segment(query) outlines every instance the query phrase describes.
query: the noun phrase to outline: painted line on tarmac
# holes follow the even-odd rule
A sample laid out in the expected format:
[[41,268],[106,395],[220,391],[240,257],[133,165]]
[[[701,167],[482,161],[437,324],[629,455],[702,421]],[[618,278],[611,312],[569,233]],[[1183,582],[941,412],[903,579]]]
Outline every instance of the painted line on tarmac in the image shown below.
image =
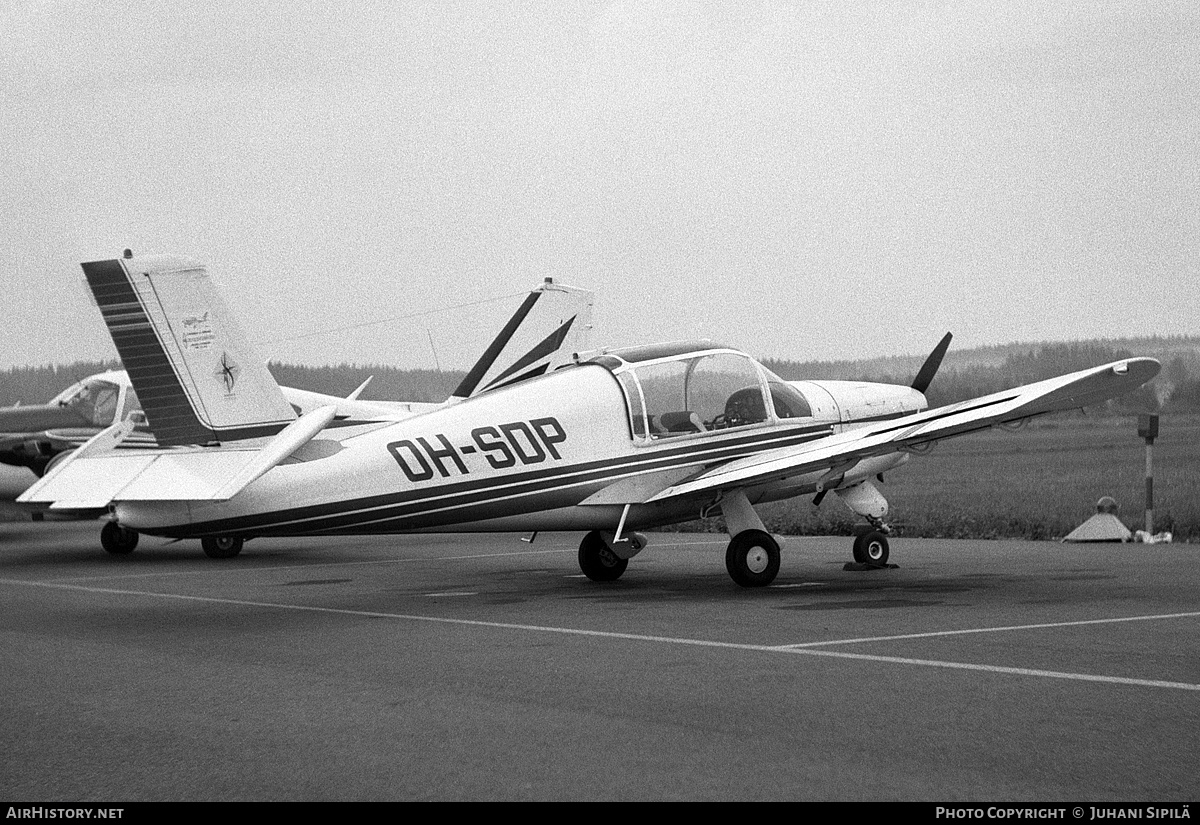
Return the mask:
[[1200,684],[1078,673],[979,664],[853,653],[824,650],[783,648],[775,648],[779,652],[824,656],[859,660],[965,670],[1014,675],[1148,687],[1163,688],[1200,692]]
[[[388,618],[397,620],[499,629],[515,630],[576,636],[792,655],[822,657],[992,673],[1200,692],[1200,684],[1078,673],[899,657],[772,645],[760,645],[547,626],[335,608],[167,593],[160,593],[45,582],[0,579],[1,584],[101,594],[160,599],[371,618]],[[1198,614],[1176,614],[1183,617]]]
[[1137,616],[1021,625],[977,628],[870,637],[858,637],[842,639],[800,643],[778,646],[782,650],[808,649],[825,646],[939,637],[1069,627],[1171,619],[1200,617],[1200,611],[1165,614],[1156,614]]

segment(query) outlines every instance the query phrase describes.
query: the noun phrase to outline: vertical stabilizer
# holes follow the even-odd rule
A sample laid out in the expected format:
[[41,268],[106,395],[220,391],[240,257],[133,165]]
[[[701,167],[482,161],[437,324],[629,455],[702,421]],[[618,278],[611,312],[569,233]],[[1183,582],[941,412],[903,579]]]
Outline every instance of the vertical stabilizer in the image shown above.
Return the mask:
[[204,265],[173,256],[149,256],[82,263],[82,268],[158,443],[165,446],[218,443],[273,435],[297,417],[263,362],[252,350],[209,277]]
[[592,291],[556,284],[548,277],[544,283],[530,292],[516,312],[465,377],[451,397],[463,399],[547,373],[571,362],[573,354],[588,348],[587,341],[590,330],[593,295]]

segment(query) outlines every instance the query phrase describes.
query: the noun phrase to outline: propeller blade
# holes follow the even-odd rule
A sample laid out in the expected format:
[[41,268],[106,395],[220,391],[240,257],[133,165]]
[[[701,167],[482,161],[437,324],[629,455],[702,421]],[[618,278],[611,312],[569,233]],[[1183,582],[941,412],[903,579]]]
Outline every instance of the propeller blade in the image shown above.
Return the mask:
[[940,365],[952,339],[952,333],[948,332],[941,340],[924,362],[912,384],[912,388],[924,394],[927,390]]

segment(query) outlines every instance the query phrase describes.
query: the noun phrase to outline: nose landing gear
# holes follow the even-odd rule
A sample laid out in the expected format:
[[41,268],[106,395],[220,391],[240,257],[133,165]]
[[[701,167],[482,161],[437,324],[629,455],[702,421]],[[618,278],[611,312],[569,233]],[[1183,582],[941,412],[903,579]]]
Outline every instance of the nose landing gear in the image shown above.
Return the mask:
[[887,537],[891,530],[883,520],[888,511],[888,502],[870,480],[836,491],[839,497],[849,509],[865,518],[870,523],[870,529],[864,529],[856,536],[853,546],[853,557],[855,562],[873,567],[883,567],[887,565],[889,554],[889,545]]
[[857,563],[879,566],[886,566],[889,555],[889,544],[886,535],[880,530],[872,529],[857,536],[854,541],[853,550],[853,558]]

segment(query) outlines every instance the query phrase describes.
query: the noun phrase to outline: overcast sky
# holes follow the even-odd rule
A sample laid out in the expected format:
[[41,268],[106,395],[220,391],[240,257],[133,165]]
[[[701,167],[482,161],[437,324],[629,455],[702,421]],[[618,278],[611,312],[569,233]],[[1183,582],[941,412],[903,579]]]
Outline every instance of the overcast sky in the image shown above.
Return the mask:
[[[0,6],[0,274],[7,311],[0,327],[0,367],[116,356],[83,284],[78,262],[135,252],[185,254],[207,262],[264,357],[314,364],[354,362],[467,367],[527,291],[545,276],[596,290],[595,343],[606,346],[708,336],[765,356],[818,359],[925,352],[949,329],[961,348],[1012,341],[1196,333],[1200,292],[1200,3],[1095,0],[895,2],[265,2],[141,3],[8,0]],[[348,330],[349,326],[491,299],[495,302]]]

